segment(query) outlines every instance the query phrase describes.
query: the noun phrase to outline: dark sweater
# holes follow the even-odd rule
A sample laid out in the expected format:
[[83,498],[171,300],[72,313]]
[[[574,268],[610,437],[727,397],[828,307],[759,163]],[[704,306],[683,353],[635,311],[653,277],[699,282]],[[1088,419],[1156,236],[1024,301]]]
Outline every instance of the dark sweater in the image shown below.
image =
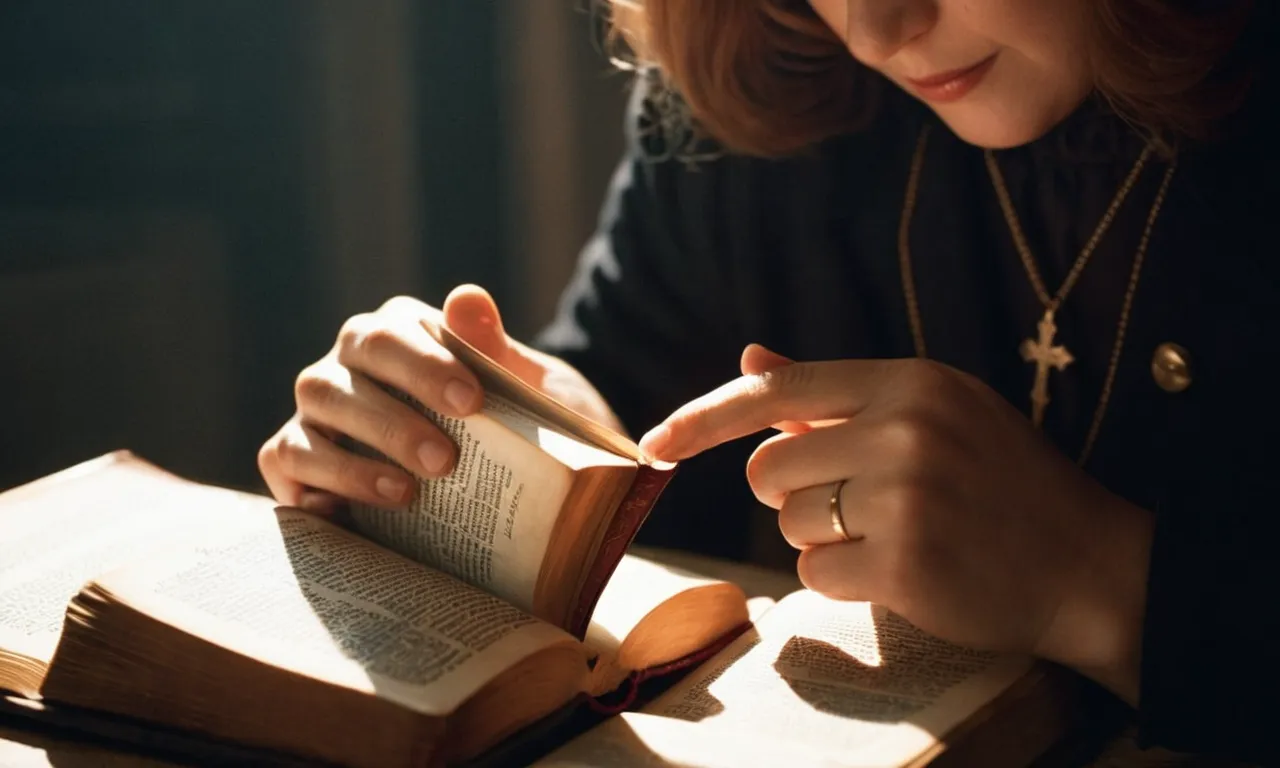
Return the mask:
[[[901,357],[913,355],[896,243],[911,155],[923,124],[933,124],[910,242],[928,356],[981,377],[1016,406],[1028,412],[1033,370],[1018,353],[1043,311],[1026,278],[978,149],[963,143],[922,107],[895,93],[866,130],[827,142],[802,156],[774,161],[728,156],[688,163],[665,152],[672,135],[650,130],[653,106],[641,87],[628,120],[632,141],[558,318],[540,338],[540,346],[572,363],[596,385],[635,435],[646,431],[682,403],[737,375],[740,350],[752,340],[798,360]],[[1187,147],[1152,236],[1110,405],[1087,470],[1111,490],[1156,514],[1157,528],[1149,581],[1139,719],[1146,739],[1169,748],[1280,760],[1271,728],[1280,667],[1276,654],[1280,501],[1271,483],[1280,462],[1277,347],[1280,317],[1274,310],[1278,277],[1275,121],[1265,77],[1239,129],[1226,140]],[[996,153],[1037,262],[1051,293],[1057,288],[1139,153],[1139,139],[1103,108],[1089,103],[1051,133],[1028,146]],[[1078,456],[1098,401],[1136,246],[1166,164],[1153,159],[1058,316],[1059,339],[1077,358],[1065,373],[1053,373],[1045,431],[1067,455]],[[752,498],[744,480],[744,461],[759,435],[688,461],[642,532],[643,541],[743,557]],[[1189,351],[1192,386],[1175,394],[1158,387],[1151,367],[1156,348],[1169,341]]]

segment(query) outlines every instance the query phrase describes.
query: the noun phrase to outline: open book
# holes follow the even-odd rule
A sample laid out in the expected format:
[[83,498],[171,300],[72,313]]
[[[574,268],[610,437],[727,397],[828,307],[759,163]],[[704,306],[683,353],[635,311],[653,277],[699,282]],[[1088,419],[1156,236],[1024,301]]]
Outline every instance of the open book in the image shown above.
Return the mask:
[[120,451],[0,495],[0,687],[51,708],[81,708],[131,718],[274,752],[356,766],[416,765],[464,761],[539,719],[652,676],[695,665],[748,626],[747,599],[739,588],[624,555],[597,604],[583,642],[569,632],[470,584],[383,547],[329,521],[275,505],[270,499],[185,481]]
[[625,554],[597,603],[584,640],[491,594],[316,517],[277,506],[268,498],[186,482],[126,453],[117,452],[0,495],[0,688],[25,697],[54,722],[78,722],[66,712],[100,712],[261,751],[356,767],[465,763],[512,738],[529,738],[529,725],[583,707],[606,714],[631,705],[640,679],[693,670],[658,699],[582,734],[560,733],[534,750],[553,766],[748,765],[835,765],[1022,765],[1064,733],[1071,698],[1057,670],[1023,659],[969,651],[941,643],[873,605],[829,601],[802,589],[771,607],[730,584]]
[[[580,415],[518,379],[446,328],[432,326],[427,329],[476,374],[486,392],[482,412],[465,419],[450,418],[428,410],[401,393],[392,392],[428,415],[459,447],[455,470],[446,478],[420,481],[408,510],[391,511],[358,504],[351,506],[352,527],[367,538],[485,590],[519,608],[582,637],[602,589],[673,472],[674,465],[647,460],[632,441]],[[373,453],[363,446],[352,445],[358,451]]]
[[547,768],[614,768],[667,767],[731,768],[784,765],[895,768],[901,766],[1027,766],[1063,736],[1072,721],[1072,681],[1064,671],[1021,658],[968,650],[934,639],[893,614],[867,603],[832,601],[808,591],[789,594],[757,619],[753,628],[645,707],[612,719],[575,738],[535,765]]

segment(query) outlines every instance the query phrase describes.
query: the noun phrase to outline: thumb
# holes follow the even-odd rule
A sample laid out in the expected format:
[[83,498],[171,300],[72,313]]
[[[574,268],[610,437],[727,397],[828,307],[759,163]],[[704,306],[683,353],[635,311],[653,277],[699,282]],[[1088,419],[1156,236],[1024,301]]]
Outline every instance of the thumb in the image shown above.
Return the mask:
[[[795,361],[777,353],[759,344],[753,343],[744,348],[740,361],[740,368],[742,373],[747,376],[765,373],[794,363]],[[811,425],[801,422],[786,421],[772,425],[776,429],[783,432],[796,434],[810,431]]]
[[545,372],[543,366],[528,348],[512,339],[507,335],[496,303],[490,294],[481,287],[467,284],[453,289],[445,300],[442,313],[442,321],[449,330],[491,359],[532,386],[540,387]]
[[500,364],[506,364],[511,348],[511,343],[506,334],[496,302],[486,290],[476,285],[461,285],[451,291],[445,301],[443,308],[443,321],[445,326],[458,336]]

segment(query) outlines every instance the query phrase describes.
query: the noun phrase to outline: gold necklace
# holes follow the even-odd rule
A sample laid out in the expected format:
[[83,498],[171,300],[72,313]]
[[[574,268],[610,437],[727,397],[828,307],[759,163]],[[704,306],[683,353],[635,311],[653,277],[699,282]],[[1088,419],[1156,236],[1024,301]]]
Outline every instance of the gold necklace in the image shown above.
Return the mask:
[[[1059,290],[1052,297],[1046,289],[1032,258],[993,154],[989,149],[985,153],[986,163],[1021,260],[1045,312],[1038,324],[1039,338],[1025,340],[1020,348],[1024,361],[1036,363],[1036,375],[1031,395],[1034,425],[1040,428],[1048,401],[1047,380],[1050,367],[1063,371],[1074,360],[1065,347],[1052,345],[1056,330],[1054,315],[1070,292],[1139,176],[1152,152],[1149,145],[1141,154],[1092,236],[1076,260]],[[1101,394],[1078,463],[1082,467],[1090,456],[1106,413],[1123,348],[1133,301],[1152,232],[1177,167],[1176,156],[1166,171],[1149,214],[1136,252],[1117,327],[1116,335]],[[898,244],[901,276],[916,354],[922,359],[927,355],[913,273],[909,244],[910,224],[914,213],[929,130],[927,125],[921,130],[912,162],[898,235]]]
[[1018,253],[1034,290],[1044,308],[1044,314],[1037,325],[1039,339],[1026,339],[1019,348],[1025,362],[1035,363],[1036,371],[1031,396],[1033,424],[1038,428],[1043,424],[1044,413],[1049,401],[1048,388],[1048,375],[1051,368],[1063,371],[1075,360],[1065,346],[1055,346],[1053,342],[1057,332],[1054,315],[1076,283],[1143,169],[1151,153],[1149,144],[1143,151],[1115,196],[1094,232],[1080,253],[1056,294],[1050,296],[1038,271],[1015,212],[1000,169],[991,150],[984,151],[985,161]]

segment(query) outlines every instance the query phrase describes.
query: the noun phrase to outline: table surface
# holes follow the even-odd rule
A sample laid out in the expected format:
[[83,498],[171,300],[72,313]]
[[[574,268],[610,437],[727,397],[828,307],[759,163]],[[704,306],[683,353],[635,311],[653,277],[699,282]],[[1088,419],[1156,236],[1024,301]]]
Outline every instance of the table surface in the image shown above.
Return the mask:
[[51,766],[62,768],[167,768],[178,765],[122,751],[117,751],[81,742],[71,738],[63,738],[21,729],[9,728],[0,722],[0,768],[45,768]]

